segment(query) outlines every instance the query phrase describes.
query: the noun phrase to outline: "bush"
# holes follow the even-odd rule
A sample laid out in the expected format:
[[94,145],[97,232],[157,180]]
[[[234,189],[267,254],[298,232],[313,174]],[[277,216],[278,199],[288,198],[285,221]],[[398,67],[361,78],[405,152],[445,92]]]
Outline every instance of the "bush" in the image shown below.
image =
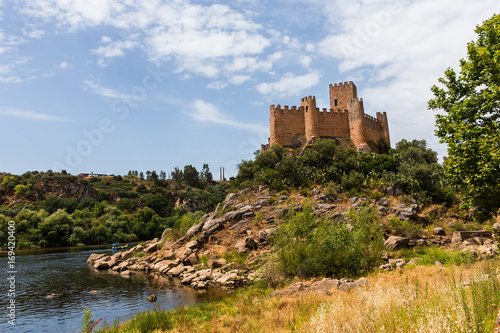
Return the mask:
[[401,236],[404,236],[410,238],[414,238],[419,236],[422,232],[420,226],[412,223],[411,221],[403,220],[393,216],[389,220],[389,222],[391,233]]
[[347,192],[354,190],[359,190],[363,187],[364,179],[363,175],[361,173],[353,171],[346,176],[342,177],[341,181],[341,185],[344,191]]
[[374,209],[370,208],[364,208],[356,213],[352,212],[348,214],[350,224],[332,222],[326,219],[319,219],[312,212],[312,207],[305,207],[302,213],[297,214],[279,227],[272,243],[276,246],[280,266],[287,276],[297,276],[303,278],[318,276],[334,276],[338,277],[357,276],[374,268],[379,264],[383,247],[383,232]]
[[441,248],[437,247],[425,247],[421,248],[416,248],[405,255],[408,259],[411,257],[418,257],[418,263],[424,265],[434,265],[437,260],[444,265],[448,264],[451,265],[455,265],[470,264],[475,261],[474,256],[471,252],[464,253],[460,251],[455,251]]

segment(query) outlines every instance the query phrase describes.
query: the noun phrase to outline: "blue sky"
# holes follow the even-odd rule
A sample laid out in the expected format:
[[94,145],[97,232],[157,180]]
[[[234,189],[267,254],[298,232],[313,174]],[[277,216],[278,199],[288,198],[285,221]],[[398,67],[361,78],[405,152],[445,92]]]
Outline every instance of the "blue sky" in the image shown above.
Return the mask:
[[191,164],[199,169],[208,162],[217,180],[220,167],[225,167],[227,176],[235,175],[237,163],[252,156],[269,135],[269,104],[298,105],[303,96],[316,95],[319,108],[328,107],[328,85],[335,82],[354,81],[358,88],[358,96],[364,98],[366,114],[387,111],[392,145],[402,139],[423,139],[443,157],[447,151],[434,136],[434,113],[426,108],[432,86],[449,66],[457,68],[459,59],[465,57],[467,43],[475,38],[474,27],[500,10],[500,2],[496,0],[342,1],[330,0],[284,1],[236,0],[232,1],[146,0],[0,0],[0,171],[22,174],[27,171],[66,170],[74,174],[86,172],[125,174],[130,170],[165,170],[168,174],[175,167]]

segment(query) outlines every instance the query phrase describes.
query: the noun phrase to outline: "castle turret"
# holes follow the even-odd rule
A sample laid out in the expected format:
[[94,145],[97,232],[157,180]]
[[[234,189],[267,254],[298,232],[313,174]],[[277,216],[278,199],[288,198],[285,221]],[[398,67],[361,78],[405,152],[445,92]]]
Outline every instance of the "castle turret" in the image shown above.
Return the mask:
[[316,106],[316,101],[314,96],[310,96],[308,97],[304,97],[301,101],[301,106],[304,110],[305,126],[305,134],[306,140],[308,143],[311,139],[320,137],[318,113]]
[[347,103],[348,114],[350,131],[350,137],[352,140],[355,147],[361,150],[366,149],[367,143],[367,139],[363,99],[356,99],[349,100]]
[[380,113],[381,112],[377,112],[377,119],[382,129],[382,139],[386,141],[390,147],[390,138],[389,134],[388,121],[386,112]]
[[330,109],[339,109],[343,110],[347,109],[347,103],[352,100],[357,98],[357,89],[354,83],[351,81],[349,82],[330,84],[329,88],[330,92]]
[[277,131],[276,120],[277,122],[276,115],[275,106],[274,104],[270,106],[270,136],[268,144],[268,148],[271,148],[274,144],[278,143]]

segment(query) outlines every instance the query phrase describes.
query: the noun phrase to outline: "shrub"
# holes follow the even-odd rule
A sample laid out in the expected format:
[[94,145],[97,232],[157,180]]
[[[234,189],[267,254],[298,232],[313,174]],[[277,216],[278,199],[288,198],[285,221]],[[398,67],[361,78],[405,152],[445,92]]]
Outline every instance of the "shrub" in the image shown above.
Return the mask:
[[326,219],[319,219],[312,212],[312,207],[305,207],[302,213],[297,214],[279,227],[273,240],[276,247],[280,265],[284,273],[289,276],[309,277],[316,276],[357,276],[374,268],[379,264],[383,246],[383,233],[374,208],[364,208],[356,213],[351,211],[348,215],[350,224],[332,222]]
[[403,220],[393,216],[389,219],[389,223],[392,234],[393,233],[400,236],[404,236],[410,238],[414,238],[419,236],[422,232],[420,226],[412,223],[411,221]]
[[342,189],[347,192],[351,191],[352,190],[360,190],[363,186],[364,178],[362,174],[358,172],[352,171],[354,172],[349,173],[349,175],[345,176],[342,177],[341,182]]

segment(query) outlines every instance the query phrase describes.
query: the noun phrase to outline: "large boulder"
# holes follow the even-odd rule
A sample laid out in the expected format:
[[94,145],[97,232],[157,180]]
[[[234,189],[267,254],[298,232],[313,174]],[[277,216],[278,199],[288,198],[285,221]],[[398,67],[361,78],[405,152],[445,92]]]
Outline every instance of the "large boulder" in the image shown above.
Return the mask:
[[225,259],[221,258],[211,258],[207,261],[207,265],[210,269],[214,269],[222,267],[227,264],[227,261]]
[[323,280],[314,282],[309,288],[311,291],[316,290],[328,290],[335,289],[337,288],[339,284],[339,280],[335,279],[331,279],[325,278]]
[[93,266],[94,266],[95,269],[108,269],[110,267],[108,263],[109,262],[102,259],[99,260],[95,261]]
[[247,213],[252,212],[252,209],[245,208],[229,212],[225,214],[225,217],[226,221],[236,222],[237,221],[241,220],[242,217]]
[[413,208],[409,207],[410,208],[405,208],[397,211],[396,214],[396,216],[403,220],[417,220],[418,217],[416,212]]
[[433,231],[433,233],[434,235],[445,236],[446,234],[445,230],[441,227],[435,227]]
[[127,250],[129,251],[120,252],[122,253],[121,260],[124,261],[129,259],[132,258],[134,253],[133,250]]
[[227,205],[231,205],[232,201],[236,199],[238,195],[235,193],[229,193],[226,197],[224,201],[224,204]]
[[185,237],[187,239],[189,239],[201,231],[205,223],[206,222],[201,222],[193,226],[186,232]]
[[166,250],[163,255],[163,258],[167,260],[171,260],[175,259],[175,255],[173,251],[170,249],[168,250]]
[[108,256],[105,254],[97,254],[95,253],[90,255],[86,262],[88,264],[94,264],[94,262]]
[[258,236],[260,242],[264,242],[269,241],[269,240],[276,230],[276,227],[270,227],[272,228],[267,228],[259,231]]
[[229,287],[234,286],[239,279],[237,273],[231,273],[231,272],[221,276],[221,277],[216,280],[216,282],[223,286]]
[[165,273],[166,272],[172,268],[175,267],[175,262],[171,260],[163,260],[161,261],[160,261],[153,266],[153,269],[161,273]]
[[249,237],[247,237],[244,242],[244,246],[249,249],[252,250],[256,250],[257,248],[257,243],[253,238]]
[[173,276],[178,276],[185,271],[185,266],[181,265],[178,266],[168,271],[168,275]]
[[481,230],[479,231],[457,231],[453,232],[453,239],[462,240],[464,240],[477,237],[487,238],[491,238],[492,236],[492,231]]
[[194,240],[189,242],[185,245],[186,250],[187,249],[189,249],[193,250],[198,248],[199,244],[196,240]]
[[145,247],[143,252],[147,254],[150,254],[154,252],[158,249],[158,243],[154,242],[156,243],[149,244],[149,245]]
[[173,229],[171,228],[166,228],[163,232],[161,236],[161,240],[166,240],[164,239],[169,238],[172,233]]
[[389,249],[390,250],[395,250],[408,247],[409,239],[404,237],[394,236],[390,236],[385,242],[384,244],[385,248]]
[[223,223],[227,220],[224,218],[220,218],[218,219],[209,220],[203,225],[202,229],[203,231],[207,231],[208,233],[212,233],[221,228],[223,228]]
[[197,254],[195,253],[193,253],[189,255],[184,261],[185,264],[190,264],[188,265],[194,266],[198,264],[199,263],[199,259]]

